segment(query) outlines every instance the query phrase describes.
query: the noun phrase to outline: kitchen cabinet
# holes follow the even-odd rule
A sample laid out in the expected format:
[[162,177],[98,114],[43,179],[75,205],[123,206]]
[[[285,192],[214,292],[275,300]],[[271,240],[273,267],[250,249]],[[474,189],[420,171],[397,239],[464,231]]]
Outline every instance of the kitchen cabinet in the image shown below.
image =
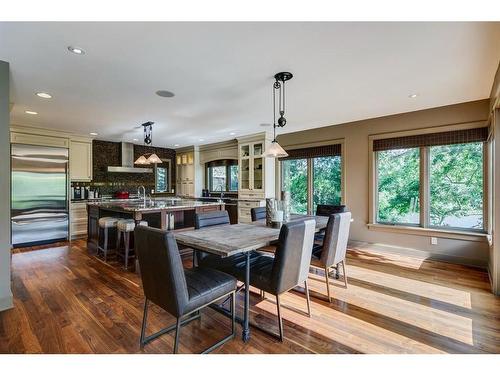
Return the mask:
[[195,197],[201,195],[201,184],[202,180],[201,171],[201,167],[199,163],[199,153],[198,149],[193,147],[178,151],[176,157],[176,195],[184,197]]
[[88,217],[87,212],[87,202],[72,202],[70,206],[70,231],[71,239],[75,239],[81,237],[85,237],[87,234]]
[[70,140],[69,147],[69,163],[70,175],[71,181],[92,181],[92,142],[90,141]]
[[275,197],[275,159],[263,157],[266,148],[270,146],[271,139],[268,133],[260,133],[255,135],[246,137],[238,138],[239,176],[239,188],[238,197],[246,201],[238,203],[238,217],[240,222],[247,222],[251,221],[250,212],[251,208],[265,206],[265,199]]

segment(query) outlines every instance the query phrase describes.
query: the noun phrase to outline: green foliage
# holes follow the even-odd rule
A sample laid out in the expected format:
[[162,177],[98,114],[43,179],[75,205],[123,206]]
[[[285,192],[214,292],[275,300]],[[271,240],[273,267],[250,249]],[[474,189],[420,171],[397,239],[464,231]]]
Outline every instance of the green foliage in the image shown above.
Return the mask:
[[[483,228],[482,212],[483,208],[483,143],[469,143],[463,144],[430,147],[430,224],[438,226],[454,226],[478,228]],[[468,217],[469,219],[456,220]]]
[[[334,156],[330,157],[313,158],[313,202],[315,208],[317,204],[340,204],[341,198],[341,160],[340,156]],[[283,184],[283,190],[290,190],[291,200],[291,212],[304,214],[307,213],[307,196],[308,192],[307,163],[307,159],[299,159],[295,160],[287,160],[282,162]]]
[[419,220],[418,216],[419,210],[419,191],[420,187],[419,178],[419,173],[420,153],[418,148],[382,151],[377,152],[378,168],[378,221],[382,222],[409,223],[418,224]]
[[[482,229],[483,225],[482,213],[483,209],[483,143],[467,143],[461,144],[429,147],[429,185],[430,191],[429,214],[430,226],[444,226]],[[378,168],[378,221],[383,222],[419,224],[420,162],[420,153],[419,148],[411,148],[397,150],[381,151],[377,152]]]

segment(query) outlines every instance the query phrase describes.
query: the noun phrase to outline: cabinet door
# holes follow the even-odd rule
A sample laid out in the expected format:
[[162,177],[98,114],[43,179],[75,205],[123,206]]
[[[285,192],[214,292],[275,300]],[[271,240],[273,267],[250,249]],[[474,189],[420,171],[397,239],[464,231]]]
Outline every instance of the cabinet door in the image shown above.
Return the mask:
[[86,142],[74,141],[70,141],[69,156],[70,166],[69,164],[70,172],[70,176],[72,181],[92,181],[92,143]]
[[249,190],[250,188],[250,159],[246,158],[248,159],[241,159],[240,172],[240,178],[239,185],[240,183],[239,189],[242,190]]
[[252,183],[252,190],[263,190],[264,178],[264,161],[263,157],[256,157],[254,158],[253,159],[253,171],[252,178],[253,176]]

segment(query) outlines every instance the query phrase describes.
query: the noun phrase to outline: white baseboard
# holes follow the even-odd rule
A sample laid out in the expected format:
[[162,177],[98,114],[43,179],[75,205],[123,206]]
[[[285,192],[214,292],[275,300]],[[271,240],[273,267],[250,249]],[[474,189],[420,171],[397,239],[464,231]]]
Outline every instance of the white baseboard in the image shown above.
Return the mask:
[[13,296],[11,295],[9,296],[7,296],[0,298],[0,311],[2,311],[13,308],[14,307],[13,302]]

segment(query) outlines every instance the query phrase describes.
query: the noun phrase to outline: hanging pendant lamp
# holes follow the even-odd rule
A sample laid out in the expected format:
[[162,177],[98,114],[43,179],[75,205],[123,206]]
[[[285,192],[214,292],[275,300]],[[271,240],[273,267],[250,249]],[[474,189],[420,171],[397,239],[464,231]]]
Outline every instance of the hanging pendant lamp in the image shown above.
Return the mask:
[[[287,121],[285,117],[285,82],[289,80],[293,77],[292,73],[286,72],[281,72],[274,75],[275,81],[273,85],[273,140],[271,144],[267,149],[264,154],[265,157],[269,157],[278,158],[287,157],[288,153],[280,146],[276,139],[276,127],[284,127]],[[278,108],[280,116],[276,122],[276,91],[278,91]]]
[[[144,165],[157,164],[162,163],[161,159],[154,153],[146,153],[138,158],[134,163],[138,165]],[[141,125],[144,127],[144,146],[146,147],[152,144],[152,126],[154,122],[149,121]]]

